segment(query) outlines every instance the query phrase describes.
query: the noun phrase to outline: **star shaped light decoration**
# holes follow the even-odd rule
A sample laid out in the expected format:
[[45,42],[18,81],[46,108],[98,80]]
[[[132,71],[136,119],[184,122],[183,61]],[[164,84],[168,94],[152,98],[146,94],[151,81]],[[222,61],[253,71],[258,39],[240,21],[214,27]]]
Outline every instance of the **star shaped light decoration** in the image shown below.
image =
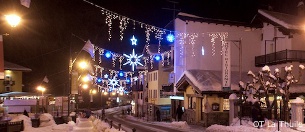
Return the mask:
[[137,40],[134,36],[134,34],[131,40],[130,38],[131,42],[132,40],[132,45],[137,45]]
[[109,83],[107,84],[109,85],[114,89],[115,86],[120,86],[118,82],[120,81],[116,79],[116,77],[111,78],[113,79],[108,79]]
[[129,55],[123,54],[127,59],[127,62],[122,65],[127,65],[128,64],[132,66],[132,71],[134,71],[134,67],[138,65],[139,65],[143,66],[144,65],[140,63],[140,59],[143,55],[144,54],[137,56],[139,55],[135,54],[134,48],[132,54]]

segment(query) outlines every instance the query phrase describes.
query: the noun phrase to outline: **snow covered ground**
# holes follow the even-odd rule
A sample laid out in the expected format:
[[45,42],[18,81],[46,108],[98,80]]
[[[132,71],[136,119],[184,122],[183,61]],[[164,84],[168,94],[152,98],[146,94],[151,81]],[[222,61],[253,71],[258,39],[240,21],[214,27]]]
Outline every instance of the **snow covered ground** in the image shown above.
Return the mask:
[[[266,123],[259,129],[254,127],[255,126],[259,126],[259,124],[253,124],[253,123],[250,119],[246,119],[242,120],[242,125],[240,125],[240,121],[238,118],[234,118],[236,119],[233,119],[233,123],[229,126],[217,125],[213,125],[207,128],[206,131],[207,132],[247,132],[288,132],[296,132],[305,131],[305,125],[301,124],[292,124],[281,122],[277,123],[270,120],[265,120]],[[278,123],[279,125],[279,131],[278,130]],[[298,126],[297,128],[293,126]]]
[[[85,118],[77,118],[77,122],[76,123],[72,121],[68,122],[68,124],[58,124],[60,125],[55,124],[55,122],[52,118],[54,117],[48,118],[50,114],[42,114],[44,115],[40,118],[44,121],[40,127],[36,128],[32,127],[31,123],[31,119],[29,117],[22,115],[15,116],[12,120],[13,121],[17,121],[24,120],[24,132],[119,132],[118,130],[113,128],[111,130],[109,124],[102,121],[92,116],[89,119]],[[123,132],[125,131],[120,131]]]

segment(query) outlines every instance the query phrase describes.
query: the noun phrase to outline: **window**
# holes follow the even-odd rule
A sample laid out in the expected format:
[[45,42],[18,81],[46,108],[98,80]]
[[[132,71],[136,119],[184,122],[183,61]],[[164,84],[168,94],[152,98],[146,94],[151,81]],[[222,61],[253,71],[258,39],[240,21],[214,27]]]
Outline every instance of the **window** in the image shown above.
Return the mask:
[[143,99],[143,93],[140,93],[140,99]]
[[230,99],[224,99],[223,102],[223,110],[229,110],[230,109],[229,100]]

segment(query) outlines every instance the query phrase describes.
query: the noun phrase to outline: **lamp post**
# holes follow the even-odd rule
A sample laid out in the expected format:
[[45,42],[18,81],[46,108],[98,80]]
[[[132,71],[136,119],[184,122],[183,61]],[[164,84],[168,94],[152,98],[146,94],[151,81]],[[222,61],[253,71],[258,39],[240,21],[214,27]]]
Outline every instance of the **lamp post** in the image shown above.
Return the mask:
[[[3,42],[3,37],[1,32],[0,37],[0,79],[4,79],[4,57]],[[14,14],[10,15],[6,15],[4,16],[6,21],[7,21],[7,22],[11,27],[15,27],[20,23],[21,19],[20,17]],[[6,32],[5,35],[8,35]]]
[[37,89],[39,91],[41,91],[41,96],[43,96],[43,92],[47,89],[41,86],[38,86]]
[[[75,96],[76,107],[76,111],[78,112],[78,108],[79,100],[78,96],[80,95],[79,83],[81,83],[78,81],[86,82],[90,81],[89,80],[86,76],[81,79],[80,78],[82,77],[74,66],[74,65],[76,61],[77,57],[72,61],[72,59],[70,60],[69,71],[69,80],[70,84],[69,97],[72,94],[76,95]],[[83,60],[78,63],[78,67],[79,67],[81,71],[88,68],[88,64],[87,62]],[[82,87],[83,89],[87,89],[89,87],[88,84],[84,83],[82,83]],[[68,113],[70,113],[70,101],[69,99],[68,108]]]

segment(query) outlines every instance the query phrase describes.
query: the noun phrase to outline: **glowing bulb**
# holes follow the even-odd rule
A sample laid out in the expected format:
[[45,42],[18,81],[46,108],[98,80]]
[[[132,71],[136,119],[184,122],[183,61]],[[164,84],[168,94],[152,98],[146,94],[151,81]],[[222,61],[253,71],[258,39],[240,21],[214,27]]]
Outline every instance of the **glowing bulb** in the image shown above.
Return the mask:
[[79,63],[80,68],[84,69],[87,68],[88,64],[84,61],[83,61]]
[[98,83],[102,82],[102,78],[98,78],[97,81]]
[[19,16],[15,15],[5,15],[5,17],[7,21],[12,27],[16,27],[19,23],[21,19]]
[[83,89],[87,89],[89,87],[88,84],[83,84],[82,87]]
[[111,53],[110,52],[106,52],[105,54],[106,58],[110,58],[111,57]]
[[156,61],[159,61],[161,59],[160,55],[156,55],[155,58]]
[[175,38],[174,35],[172,35],[171,33],[166,36],[168,37],[166,37],[168,42],[173,42]]
[[124,74],[121,70],[119,73],[120,78],[121,77],[125,76],[124,75]]
[[89,80],[89,78],[90,77],[87,76],[83,77],[83,81],[86,82],[90,81]]

